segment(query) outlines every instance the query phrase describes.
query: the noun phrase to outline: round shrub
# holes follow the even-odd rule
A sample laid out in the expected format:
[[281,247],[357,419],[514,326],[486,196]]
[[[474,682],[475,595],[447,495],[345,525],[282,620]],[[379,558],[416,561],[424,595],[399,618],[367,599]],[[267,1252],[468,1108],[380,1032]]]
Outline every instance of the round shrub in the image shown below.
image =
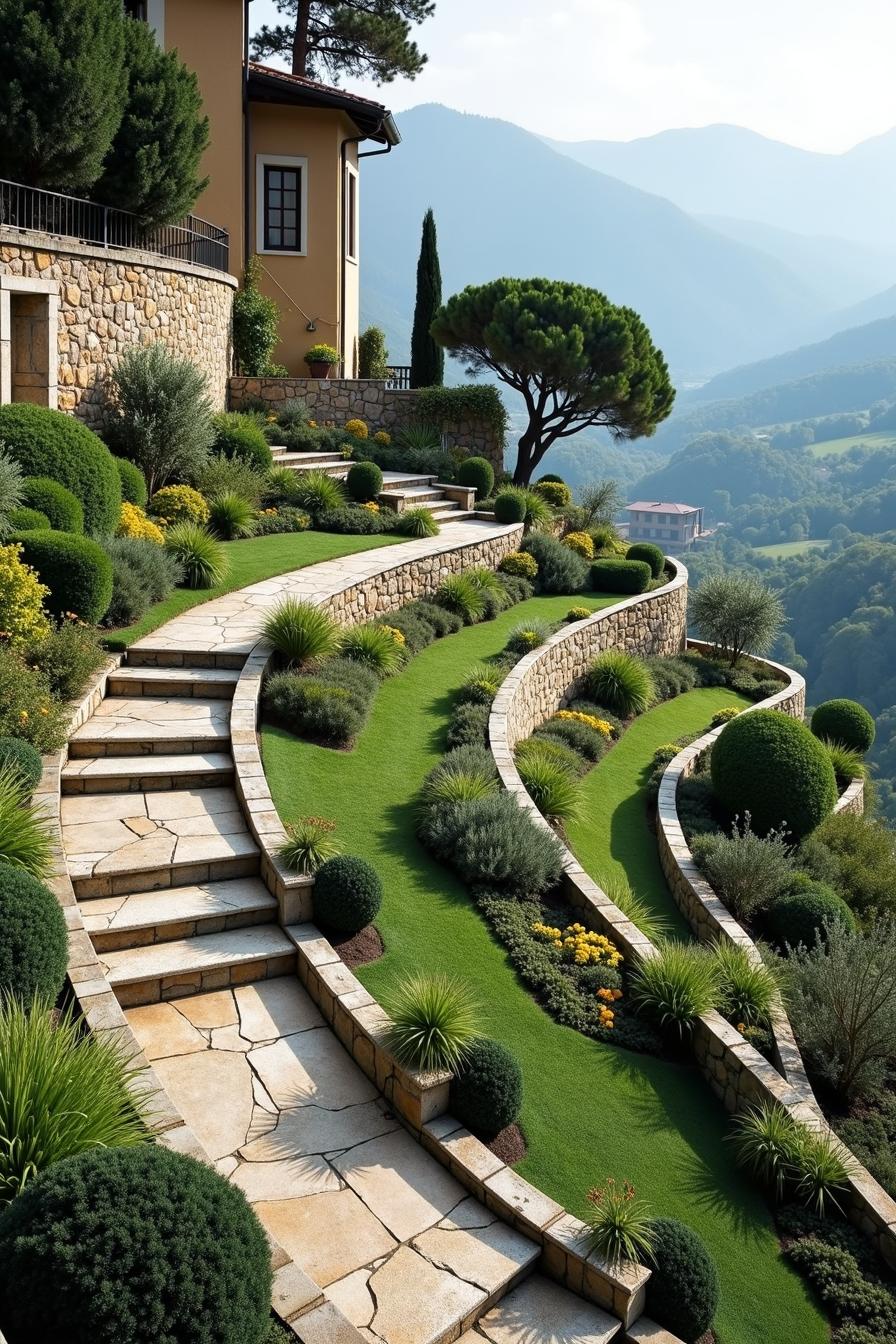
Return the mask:
[[811,730],[815,736],[863,753],[869,750],[875,739],[875,722],[868,710],[857,702],[843,698],[824,702],[814,710],[811,720]]
[[525,552],[511,552],[503,557],[498,566],[499,572],[515,577],[519,577],[529,580],[534,580],[538,572],[538,564],[534,556]]
[[238,412],[220,413],[213,417],[214,440],[211,451],[222,454],[228,458],[238,458],[263,472],[273,466],[273,454],[262,429],[253,417]]
[[592,563],[590,571],[590,587],[596,591],[608,593],[637,594],[644,592],[648,589],[651,579],[651,568],[645,561],[622,559],[603,558]]
[[526,512],[526,505],[522,493],[511,487],[506,487],[499,491],[495,498],[494,505],[494,513],[497,522],[505,525],[524,522]]
[[85,528],[90,534],[111,535],[116,528],[121,497],[119,477],[111,454],[100,438],[74,417],[54,410],[25,403],[11,403],[0,407],[0,437],[5,449],[19,464],[25,474],[46,476],[63,485],[77,497],[83,507]]
[[626,718],[643,713],[654,699],[655,691],[653,680],[649,668],[641,659],[622,650],[608,650],[593,661],[586,675],[585,682],[587,693],[592,699],[604,705],[614,713]]
[[376,872],[368,862],[358,857],[341,855],[326,861],[316,873],[313,899],[315,918],[327,929],[346,936],[351,936],[367,926],[375,919],[382,902],[382,884]]
[[711,757],[711,779],[717,798],[732,816],[750,814],[753,831],[762,836],[783,825],[799,840],[822,822],[837,801],[837,784],[828,751],[803,723],[777,710],[760,709],[740,715],[725,726],[714,745]]
[[0,864],[0,994],[7,992],[17,995],[26,1004],[39,994],[53,1003],[60,992],[66,971],[68,942],[64,915],[56,898],[42,882],[18,866]]
[[69,490],[55,481],[45,477],[35,476],[26,478],[23,484],[23,503],[28,507],[39,511],[48,518],[51,528],[63,532],[82,533],[84,529],[84,511],[78,498]]
[[557,508],[564,508],[570,505],[573,496],[570,489],[563,481],[552,481],[542,478],[534,487],[535,491],[551,506]]
[[652,543],[640,542],[630,546],[626,552],[626,559],[633,561],[640,561],[648,564],[653,578],[657,578],[661,576],[664,570],[665,562],[665,557],[661,548]]
[[270,1321],[271,1255],[264,1232],[241,1191],[201,1162],[153,1143],[129,1148],[95,1148],[49,1167],[0,1214],[0,1315],[10,1344],[46,1344],[63,1338],[71,1344],[160,1344],[262,1344]]
[[10,530],[16,532],[35,530],[44,530],[50,527],[50,521],[46,514],[36,509],[21,506],[10,510],[6,517],[7,522]]
[[561,538],[564,545],[586,559],[590,560],[594,558],[594,542],[590,535],[585,532],[572,531]]
[[148,508],[149,513],[160,521],[163,526],[171,526],[187,523],[203,526],[208,522],[210,514],[208,503],[198,491],[188,485],[173,485],[164,487],[156,492],[151,498]]
[[489,1140],[518,1119],[522,1103],[522,1071],[514,1055],[500,1043],[482,1036],[473,1042],[459,1074],[452,1080],[450,1094],[450,1110],[460,1121],[475,1133]]
[[774,902],[765,917],[768,930],[779,946],[789,945],[794,948],[801,944],[813,949],[819,935],[823,935],[825,923],[838,923],[850,931],[856,927],[852,910],[831,886],[818,881],[786,893]]
[[346,481],[346,485],[349,495],[355,500],[360,503],[368,502],[376,499],[383,487],[383,477],[381,469],[375,462],[369,461],[356,462],[350,469]]
[[92,625],[100,622],[109,606],[112,597],[113,569],[111,560],[99,544],[86,536],[50,530],[38,530],[19,534],[18,541],[22,546],[22,560],[36,571],[40,581],[50,589],[44,605],[52,615],[59,618],[70,612]]
[[143,473],[137,465],[127,459],[119,457],[113,457],[113,462],[118,473],[120,482],[122,502],[126,502],[137,506],[144,509],[148,499],[148,492],[145,478]]
[[0,738],[0,772],[7,766],[14,768],[21,780],[23,791],[26,797],[30,797],[40,780],[42,773],[42,765],[40,753],[29,743],[20,738],[5,736]]
[[474,456],[466,459],[460,463],[457,472],[457,480],[459,484],[474,488],[476,492],[476,498],[480,501],[489,497],[494,485],[494,471],[490,462],[482,457]]
[[549,535],[536,533],[528,536],[523,544],[523,550],[534,558],[538,566],[537,589],[543,593],[572,594],[584,588],[588,573],[588,565],[584,558],[555,538]]
[[653,1241],[651,1250],[645,1258],[652,1272],[647,1285],[646,1312],[652,1319],[688,1344],[693,1344],[710,1329],[717,1309],[720,1291],[718,1274],[703,1240],[691,1228],[675,1219],[659,1218],[651,1223]]

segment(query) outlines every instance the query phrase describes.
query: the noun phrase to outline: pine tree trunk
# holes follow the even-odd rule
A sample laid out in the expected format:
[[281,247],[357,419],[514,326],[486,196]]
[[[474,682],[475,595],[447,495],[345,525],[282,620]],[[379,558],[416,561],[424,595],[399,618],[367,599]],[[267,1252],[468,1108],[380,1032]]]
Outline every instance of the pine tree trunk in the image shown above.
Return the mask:
[[430,327],[442,300],[441,274],[437,246],[436,224],[431,208],[424,216],[421,246],[417,270],[417,289],[411,347],[411,387],[442,386],[444,379],[444,351],[431,336]]
[[311,0],[298,0],[292,60],[292,71],[294,75],[305,76],[307,72],[307,63],[309,44],[309,31]]

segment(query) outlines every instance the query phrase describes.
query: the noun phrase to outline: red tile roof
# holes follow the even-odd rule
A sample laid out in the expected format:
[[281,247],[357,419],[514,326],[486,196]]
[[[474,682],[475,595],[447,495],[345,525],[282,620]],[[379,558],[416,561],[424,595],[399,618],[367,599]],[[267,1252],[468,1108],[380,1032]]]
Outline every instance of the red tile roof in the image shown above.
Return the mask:
[[697,507],[679,503],[636,501],[626,506],[628,510],[650,513],[668,513],[685,515],[700,511]]
[[250,72],[279,79],[289,84],[301,87],[311,91],[332,95],[348,103],[356,103],[383,113],[387,112],[385,105],[353,93],[349,93],[339,87],[327,85],[303,76],[296,75],[282,69],[250,61],[248,67]]

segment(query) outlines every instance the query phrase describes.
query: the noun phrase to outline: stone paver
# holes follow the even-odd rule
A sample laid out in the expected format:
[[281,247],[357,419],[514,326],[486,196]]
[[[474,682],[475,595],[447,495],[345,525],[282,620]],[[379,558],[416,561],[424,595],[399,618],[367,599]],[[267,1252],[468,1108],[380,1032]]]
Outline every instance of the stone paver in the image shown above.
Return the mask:
[[552,1281],[535,1274],[519,1286],[484,1316],[473,1330],[462,1336],[460,1344],[482,1344],[483,1338],[494,1344],[609,1344],[609,1340],[621,1338],[621,1322],[592,1304],[580,1299]]
[[406,1241],[436,1223],[464,1200],[466,1192],[458,1181],[432,1160],[429,1154],[402,1129],[351,1148],[345,1155],[334,1159],[334,1167],[399,1241]]

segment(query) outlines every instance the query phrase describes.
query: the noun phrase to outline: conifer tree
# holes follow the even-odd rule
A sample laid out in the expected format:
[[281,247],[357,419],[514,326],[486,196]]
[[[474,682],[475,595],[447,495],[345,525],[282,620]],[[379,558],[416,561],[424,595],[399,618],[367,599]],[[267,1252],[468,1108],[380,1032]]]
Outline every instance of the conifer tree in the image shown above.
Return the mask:
[[434,214],[430,207],[424,217],[420,253],[418,262],[416,298],[411,347],[411,387],[442,386],[444,379],[444,350],[431,336],[430,327],[442,303],[442,285]]
[[435,12],[435,0],[276,0],[278,11],[292,21],[271,27],[265,24],[253,39],[253,56],[263,59],[272,55],[290,59],[293,74],[337,81],[343,73],[356,77],[368,77],[379,83],[387,83],[400,76],[413,79],[427,60],[410,36],[411,25],[421,23]]

